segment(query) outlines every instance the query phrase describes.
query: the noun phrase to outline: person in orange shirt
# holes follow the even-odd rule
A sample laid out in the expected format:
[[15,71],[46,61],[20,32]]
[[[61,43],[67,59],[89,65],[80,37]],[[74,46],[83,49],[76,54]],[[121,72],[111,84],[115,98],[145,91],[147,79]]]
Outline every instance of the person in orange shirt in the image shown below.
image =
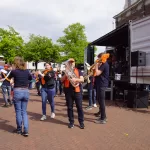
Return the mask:
[[67,106],[67,110],[69,121],[68,129],[69,128],[73,128],[74,126],[74,120],[73,107],[74,99],[76,104],[78,115],[78,119],[80,126],[81,129],[84,129],[84,115],[82,107],[82,87],[81,83],[84,82],[84,79],[82,74],[81,71],[76,68],[75,67],[75,60],[72,58],[71,57],[68,61],[68,62],[72,68],[77,77],[78,78],[74,78],[70,79],[74,82],[79,83],[80,84],[76,87],[72,86],[72,85],[68,79],[66,75],[63,75],[62,79],[61,77],[61,81],[62,81],[64,85],[64,89],[65,95]]

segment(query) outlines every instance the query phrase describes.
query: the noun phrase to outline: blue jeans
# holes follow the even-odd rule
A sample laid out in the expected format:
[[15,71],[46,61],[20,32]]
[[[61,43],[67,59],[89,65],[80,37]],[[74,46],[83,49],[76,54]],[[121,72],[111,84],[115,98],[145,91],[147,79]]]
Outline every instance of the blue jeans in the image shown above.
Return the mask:
[[22,124],[24,124],[24,132],[28,132],[28,118],[27,113],[26,109],[27,111],[27,106],[29,98],[29,93],[28,89],[23,89],[19,88],[15,89],[14,87],[14,96],[13,101],[14,99],[14,104],[16,115],[17,130],[20,131],[22,131]]
[[[6,105],[8,102],[8,99],[10,100],[11,100],[11,86],[2,85],[1,88],[2,88],[2,92],[5,103]],[[7,100],[7,95],[8,93],[8,98]]]
[[96,104],[96,89],[88,89],[88,94],[89,102],[89,106],[93,106],[91,105]]
[[55,88],[51,89],[43,88],[41,88],[41,92],[42,102],[42,111],[43,115],[46,115],[46,106],[47,98],[49,102],[51,107],[51,112],[54,113],[55,109],[54,99],[55,93]]

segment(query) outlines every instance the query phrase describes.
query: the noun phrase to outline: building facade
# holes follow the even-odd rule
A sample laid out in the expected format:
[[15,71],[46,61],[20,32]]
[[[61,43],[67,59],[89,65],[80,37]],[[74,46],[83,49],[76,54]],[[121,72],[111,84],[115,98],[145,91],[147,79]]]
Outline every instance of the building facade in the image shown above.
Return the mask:
[[124,10],[125,9],[129,7],[133,4],[139,0],[125,0]]
[[150,0],[126,0],[125,3],[124,10],[115,16],[114,17],[114,18],[116,22],[116,27],[118,27],[124,24],[129,22],[129,20],[137,20],[150,15]]
[[[26,62],[27,69],[31,70],[35,70],[35,62]],[[39,62],[37,68],[39,70],[44,70],[45,68],[44,64],[45,66],[45,62]]]

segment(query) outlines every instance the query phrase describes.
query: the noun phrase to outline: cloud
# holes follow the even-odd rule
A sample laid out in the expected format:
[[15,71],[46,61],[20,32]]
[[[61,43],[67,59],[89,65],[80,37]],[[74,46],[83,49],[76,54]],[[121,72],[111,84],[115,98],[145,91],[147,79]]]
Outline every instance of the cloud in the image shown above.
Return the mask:
[[38,35],[47,36],[51,38],[55,41],[61,36],[63,35],[63,29],[69,25],[73,23],[79,22],[84,25],[85,24],[88,41],[92,41],[96,39],[105,34],[113,29],[112,23],[113,21],[112,17],[121,11],[122,11],[124,5],[124,1],[118,0],[107,0],[103,1],[97,0],[88,0],[90,1],[84,0],[44,0],[6,0],[1,2],[0,9],[0,27],[5,27],[8,25],[12,26],[19,32],[20,32],[24,39],[28,38],[28,35],[32,33]]

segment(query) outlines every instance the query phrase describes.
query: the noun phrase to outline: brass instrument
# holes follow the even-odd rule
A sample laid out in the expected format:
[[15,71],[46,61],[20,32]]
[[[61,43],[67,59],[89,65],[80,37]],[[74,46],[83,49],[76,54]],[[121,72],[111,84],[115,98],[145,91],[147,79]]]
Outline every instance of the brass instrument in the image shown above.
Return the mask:
[[74,78],[78,78],[74,72],[72,67],[68,61],[67,60],[64,64],[65,66],[65,70],[63,71],[72,85],[74,87],[80,86],[79,85],[79,83],[74,82],[70,79]]
[[106,53],[102,54],[100,58],[98,58],[92,66],[88,66],[86,62],[87,69],[89,72],[87,76],[84,76],[84,80],[85,80],[89,81],[87,82],[90,83],[89,78],[90,76],[94,75],[94,72],[95,66],[98,62],[100,66],[101,65],[103,64],[101,63],[105,63],[109,57],[111,55],[109,53]]
[[86,62],[86,64],[88,72],[88,75],[84,76],[84,80],[85,80],[89,81],[87,82],[90,83],[89,78],[91,76],[94,74],[94,70],[95,66],[97,63],[101,63],[101,59],[97,59],[93,65],[89,67],[87,64]]

